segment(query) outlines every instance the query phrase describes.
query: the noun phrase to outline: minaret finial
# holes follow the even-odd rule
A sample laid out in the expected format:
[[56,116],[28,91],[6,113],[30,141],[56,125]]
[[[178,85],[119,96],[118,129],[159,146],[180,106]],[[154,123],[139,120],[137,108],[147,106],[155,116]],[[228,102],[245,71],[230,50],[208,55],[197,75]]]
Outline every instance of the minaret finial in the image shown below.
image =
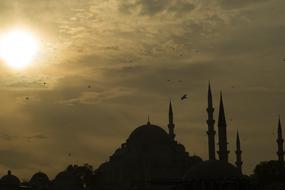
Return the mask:
[[208,93],[208,106],[207,110],[208,116],[207,125],[208,123],[208,129],[207,133],[208,137],[208,148],[209,160],[214,160],[216,159],[215,152],[215,137],[216,131],[214,129],[215,120],[214,119],[214,110],[212,96],[210,81],[209,80]]
[[173,140],[175,139],[175,135],[174,131],[175,125],[173,119],[174,115],[173,114],[172,103],[170,98],[169,109],[169,116],[168,114],[169,118],[168,128],[169,130],[169,135]]
[[239,139],[239,132],[237,128],[236,138],[237,136],[236,140],[238,143]]
[[172,113],[173,115],[172,104],[172,100],[170,98],[169,109],[169,113]]
[[148,114],[148,118],[147,125],[148,125],[152,124],[150,122],[150,118]]
[[219,118],[218,123],[219,127],[221,125],[223,125],[225,128],[227,124],[226,122],[225,115],[224,106],[223,99],[222,90],[220,93],[220,101],[219,114]]

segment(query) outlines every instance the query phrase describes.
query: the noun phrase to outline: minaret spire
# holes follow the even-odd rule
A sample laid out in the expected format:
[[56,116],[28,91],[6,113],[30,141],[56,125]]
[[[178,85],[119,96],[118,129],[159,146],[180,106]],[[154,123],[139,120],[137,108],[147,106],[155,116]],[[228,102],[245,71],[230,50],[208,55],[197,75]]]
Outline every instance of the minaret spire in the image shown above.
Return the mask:
[[227,143],[228,145],[227,138],[227,126],[225,116],[223,101],[222,93],[221,91],[220,98],[219,115],[218,122],[218,126],[219,146],[219,152],[218,150],[219,159],[224,161],[227,162],[228,162],[228,156],[229,152],[227,148]]
[[242,172],[242,164],[243,164],[241,156],[242,153],[240,143],[239,133],[237,130],[236,143],[236,152],[235,150],[236,156],[236,161],[235,163],[238,169]]
[[175,125],[173,119],[173,114],[172,103],[170,99],[169,110],[169,122],[168,127],[169,131],[169,135],[173,140],[175,139],[175,135],[174,131]]
[[216,159],[215,154],[215,137],[216,131],[215,133],[214,127],[215,121],[213,115],[214,111],[212,97],[211,86],[209,81],[208,92],[208,106],[207,110],[208,116],[207,125],[208,123],[208,129],[207,133],[208,137],[208,146],[209,160],[214,160]]
[[284,138],[283,140],[282,130],[280,117],[279,115],[278,128],[277,142],[278,146],[278,152],[277,150],[278,159],[280,162],[284,162],[284,153],[283,146]]

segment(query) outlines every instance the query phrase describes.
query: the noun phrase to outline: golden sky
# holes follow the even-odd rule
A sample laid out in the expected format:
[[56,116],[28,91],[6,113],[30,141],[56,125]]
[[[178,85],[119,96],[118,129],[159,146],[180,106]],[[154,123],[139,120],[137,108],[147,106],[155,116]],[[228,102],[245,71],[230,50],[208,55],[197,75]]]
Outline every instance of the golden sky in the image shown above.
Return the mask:
[[[236,130],[240,131],[243,153],[244,167],[247,173],[251,173],[257,163],[264,160],[276,159],[276,135],[278,114],[280,114],[285,127],[285,79],[284,75],[285,67],[285,20],[285,0],[79,0],[0,0],[0,32],[16,27],[29,28],[40,40],[40,51],[30,66],[21,70],[10,69],[2,60],[0,68],[0,127],[0,174],[3,175],[9,168],[17,175],[27,179],[34,173],[40,170],[48,173],[51,177],[71,163],[89,163],[96,167],[108,158],[120,144],[124,142],[133,129],[145,123],[149,114],[152,123],[163,126],[166,130],[169,98],[173,100],[176,128],[177,140],[184,144],[190,155],[196,154],[207,160],[206,111],[207,89],[208,81],[211,80],[216,110],[215,115],[217,121],[218,102],[219,90],[223,91],[226,115],[228,122],[228,131],[231,162],[234,162],[234,147]],[[180,95],[189,94],[189,99],[181,102]]]

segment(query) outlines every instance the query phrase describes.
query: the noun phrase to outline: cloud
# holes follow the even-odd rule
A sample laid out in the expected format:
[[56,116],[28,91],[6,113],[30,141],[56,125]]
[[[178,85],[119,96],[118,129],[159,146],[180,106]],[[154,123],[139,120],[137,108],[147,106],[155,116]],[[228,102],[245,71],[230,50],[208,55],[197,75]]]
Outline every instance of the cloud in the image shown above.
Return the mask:
[[2,133],[1,135],[1,139],[8,141],[13,141],[11,140],[18,139],[16,138],[18,137],[7,134]]
[[[205,0],[201,1],[179,0],[115,0],[105,1],[79,0],[19,1],[1,0],[0,5],[1,14],[0,25],[6,26],[12,23],[24,23],[40,33],[44,42],[43,51],[34,65],[22,72],[14,72],[1,65],[0,92],[1,106],[0,119],[2,130],[1,142],[3,159],[3,169],[11,168],[23,176],[29,176],[37,167],[53,175],[72,162],[82,163],[89,162],[96,167],[110,156],[113,151],[121,144],[136,127],[146,122],[147,115],[151,115],[151,121],[165,128],[167,122],[168,100],[172,98],[175,114],[176,132],[178,141],[183,143],[191,154],[197,154],[206,159],[207,154],[206,123],[206,96],[208,80],[212,81],[215,106],[217,108],[219,91],[223,89],[227,118],[233,118],[229,125],[229,145],[233,153],[236,129],[239,128],[242,138],[250,140],[244,143],[245,169],[248,173],[258,161],[252,151],[258,145],[267,147],[259,155],[262,160],[274,158],[274,134],[270,144],[261,140],[266,134],[271,134],[275,129],[275,116],[284,113],[284,63],[280,60],[284,59],[284,18],[284,0],[264,1]],[[181,102],[179,97],[185,93],[189,94],[189,100]],[[32,97],[29,101],[25,101],[26,96]],[[68,157],[68,152],[72,152],[72,158]],[[46,88],[41,84],[47,82]]]
[[48,138],[46,135],[42,134],[35,134],[37,135],[33,135],[26,137],[28,141],[35,140],[43,140]]
[[138,12],[140,15],[153,16],[157,14],[164,13],[168,13],[183,14],[191,12],[195,7],[193,3],[191,1],[183,0],[179,1],[175,0],[166,0],[162,1],[156,0],[128,0],[126,1],[121,1],[120,4],[119,8],[122,12],[127,13]]
[[253,5],[258,5],[266,2],[273,1],[271,0],[249,0],[245,1],[233,0],[217,0],[217,1],[221,6],[222,7],[226,9],[233,9],[242,8]]
[[21,151],[15,150],[8,150],[10,149],[5,150],[1,149],[0,152],[2,155],[1,159],[0,157],[1,166],[6,168],[6,170],[9,169],[20,168],[18,169],[26,168],[30,168],[33,164],[31,163],[32,157],[27,153]]

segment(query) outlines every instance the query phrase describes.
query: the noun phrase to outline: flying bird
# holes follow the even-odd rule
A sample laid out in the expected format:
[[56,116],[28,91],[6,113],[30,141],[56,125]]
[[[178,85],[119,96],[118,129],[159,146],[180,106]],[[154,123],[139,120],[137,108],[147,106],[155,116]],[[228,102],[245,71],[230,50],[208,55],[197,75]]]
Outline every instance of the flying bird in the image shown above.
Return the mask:
[[91,85],[88,85],[89,90],[91,87]]
[[25,97],[26,100],[30,100],[29,99],[28,95],[27,97]]
[[181,100],[184,100],[188,98],[187,95],[188,94],[184,94],[181,98]]

